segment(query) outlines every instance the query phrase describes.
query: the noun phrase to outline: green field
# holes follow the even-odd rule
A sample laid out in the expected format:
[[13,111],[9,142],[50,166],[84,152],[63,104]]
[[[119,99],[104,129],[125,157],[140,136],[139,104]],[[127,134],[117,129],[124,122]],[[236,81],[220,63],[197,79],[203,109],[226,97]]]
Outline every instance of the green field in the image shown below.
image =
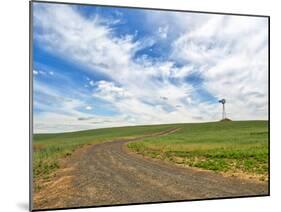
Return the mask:
[[139,142],[129,143],[128,146],[131,150],[147,156],[190,166],[217,171],[226,172],[242,172],[247,174],[260,176],[262,180],[267,180],[268,142],[268,134],[267,121],[245,121],[243,122],[221,122],[189,124],[158,125],[99,129],[68,133],[48,134],[35,134],[33,137],[33,175],[35,180],[48,178],[55,170],[59,168],[59,160],[66,157],[70,156],[74,150],[86,144],[93,144],[110,141],[115,139],[124,138],[138,137],[173,128],[178,128],[179,130],[169,135],[145,139]]
[[187,124],[179,126],[180,130],[175,133],[165,136],[146,139],[139,142],[129,143],[128,147],[132,150],[143,155],[173,162],[179,164],[220,172],[225,172],[233,174],[243,174],[251,177],[255,177],[261,180],[267,180],[268,170],[268,121],[231,121],[229,122],[222,122]]
[[74,150],[86,144],[95,144],[105,142],[116,139],[121,138],[125,138],[138,137],[144,135],[162,131],[165,130],[170,129],[171,125],[161,125],[159,126],[147,126],[127,127],[111,128],[91,130],[75,132],[68,133],[48,134],[35,134],[33,137],[33,175],[35,180],[48,178],[55,170],[59,168],[59,159],[67,157],[71,155]]

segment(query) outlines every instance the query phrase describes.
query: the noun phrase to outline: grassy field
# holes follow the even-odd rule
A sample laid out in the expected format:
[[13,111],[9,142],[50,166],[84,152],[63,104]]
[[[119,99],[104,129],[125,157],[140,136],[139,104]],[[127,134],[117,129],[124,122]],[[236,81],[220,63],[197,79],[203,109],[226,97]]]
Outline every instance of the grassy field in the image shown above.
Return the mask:
[[268,169],[268,121],[232,121],[230,122],[224,122],[202,123],[178,125],[180,130],[175,133],[165,136],[146,139],[139,142],[129,143],[128,147],[132,150],[140,154],[159,159],[166,160],[179,164],[220,172],[224,172],[232,174],[238,174],[253,178],[253,177],[263,181],[267,181]]
[[159,126],[148,126],[128,127],[112,128],[91,130],[76,132],[67,133],[49,134],[35,134],[33,137],[33,175],[35,181],[41,179],[47,179],[55,170],[59,168],[59,160],[66,157],[70,156],[74,150],[86,144],[93,144],[110,141],[114,139],[136,137],[161,131],[165,130],[170,129],[171,126],[165,125]]
[[35,134],[33,137],[33,171],[34,181],[42,179],[47,179],[60,165],[59,160],[69,156],[78,148],[86,144],[95,144],[109,141],[120,138],[126,138],[137,137],[162,131],[173,128],[178,128],[178,131],[169,135],[145,139],[139,142],[129,143],[128,146],[131,150],[143,155],[169,161],[194,167],[222,172],[235,173],[245,173],[251,176],[257,176],[262,180],[267,180],[267,174],[268,168],[267,164],[268,158],[268,133],[266,121],[247,121],[243,122],[222,122],[190,124],[159,125],[151,126],[143,126],[112,128],[91,130],[76,132],[52,134]]

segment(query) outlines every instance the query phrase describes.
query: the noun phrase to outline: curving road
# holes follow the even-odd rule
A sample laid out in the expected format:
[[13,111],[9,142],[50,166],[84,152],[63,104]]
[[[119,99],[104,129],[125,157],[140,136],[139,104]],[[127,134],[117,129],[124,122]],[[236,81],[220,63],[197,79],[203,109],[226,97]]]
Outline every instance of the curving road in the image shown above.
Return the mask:
[[[178,200],[185,200],[224,197],[229,197],[255,195],[266,195],[268,191],[267,183],[259,183],[232,177],[227,177],[208,171],[200,171],[190,168],[183,168],[160,161],[146,159],[133,153],[129,153],[125,147],[125,143],[144,139],[142,138],[127,140],[119,140],[111,142],[88,146],[82,151],[75,154],[66,162],[64,171],[58,174],[55,183],[49,186],[49,191],[43,191],[39,194],[35,202],[35,208],[44,208],[49,207],[53,208],[118,204],[139,203]],[[175,128],[168,131],[149,136],[159,136],[174,132]],[[39,200],[41,195],[42,201]]]

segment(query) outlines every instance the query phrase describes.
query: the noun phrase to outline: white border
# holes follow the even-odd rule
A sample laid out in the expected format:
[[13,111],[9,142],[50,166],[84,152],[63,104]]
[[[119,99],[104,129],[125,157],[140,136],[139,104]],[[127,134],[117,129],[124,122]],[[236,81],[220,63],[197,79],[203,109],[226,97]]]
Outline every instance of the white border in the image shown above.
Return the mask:
[[[1,211],[28,211],[28,196],[29,192],[28,185],[28,140],[29,128],[28,124],[29,116],[29,102],[28,97],[29,91],[28,86],[29,82],[28,69],[29,60],[28,49],[29,45],[28,28],[29,24],[28,15],[29,15],[28,8],[29,2],[26,0],[12,0],[1,2],[0,13],[0,22],[1,30],[0,43],[1,73],[0,80],[1,108],[0,112],[1,122],[1,134],[0,162],[1,166],[0,185],[0,198],[1,202],[0,207]],[[280,186],[281,172],[279,163],[280,159],[281,141],[279,132],[281,119],[279,110],[281,109],[279,89],[281,72],[279,47],[280,48],[281,33],[280,24],[281,16],[277,1],[263,0],[227,0],[190,0],[186,1],[178,0],[167,0],[163,1],[153,0],[140,0],[136,1],[128,0],[68,0],[68,2],[72,2],[130,6],[190,10],[217,12],[240,13],[270,15],[271,19],[271,130],[271,197],[218,200],[178,203],[169,203],[153,205],[145,205],[103,208],[81,209],[76,211],[129,211],[169,211],[173,210],[182,211],[214,211],[218,212],[223,211],[274,211],[280,207]]]

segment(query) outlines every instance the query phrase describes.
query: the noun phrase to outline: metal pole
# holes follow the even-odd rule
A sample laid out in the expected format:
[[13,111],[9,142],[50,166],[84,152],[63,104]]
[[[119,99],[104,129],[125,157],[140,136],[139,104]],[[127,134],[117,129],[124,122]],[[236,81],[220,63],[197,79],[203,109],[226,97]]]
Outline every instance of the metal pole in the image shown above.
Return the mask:
[[222,121],[223,119],[224,114],[223,109],[224,107],[222,103]]
[[225,117],[225,105],[223,103],[223,111],[222,118],[224,121]]

